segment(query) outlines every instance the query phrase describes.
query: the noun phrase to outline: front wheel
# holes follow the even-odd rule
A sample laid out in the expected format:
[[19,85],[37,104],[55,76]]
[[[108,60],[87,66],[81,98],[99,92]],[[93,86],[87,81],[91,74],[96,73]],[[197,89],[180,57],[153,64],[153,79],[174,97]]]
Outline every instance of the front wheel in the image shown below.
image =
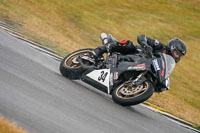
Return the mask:
[[154,88],[151,82],[150,81],[146,81],[141,84],[141,85],[130,87],[128,84],[132,81],[128,81],[121,84],[115,88],[112,94],[112,97],[113,101],[123,106],[128,106],[135,105],[141,103],[145,101],[149,98],[151,97],[154,92]]
[[[60,71],[62,75],[72,80],[76,80],[79,79],[84,70],[82,69],[81,65],[77,60],[78,57],[82,55],[87,54],[88,56],[92,56],[93,54],[93,49],[89,49],[90,48],[86,49],[82,49],[75,51],[72,53],[68,55],[61,61],[60,66]],[[88,65],[86,61],[86,64],[83,65]]]

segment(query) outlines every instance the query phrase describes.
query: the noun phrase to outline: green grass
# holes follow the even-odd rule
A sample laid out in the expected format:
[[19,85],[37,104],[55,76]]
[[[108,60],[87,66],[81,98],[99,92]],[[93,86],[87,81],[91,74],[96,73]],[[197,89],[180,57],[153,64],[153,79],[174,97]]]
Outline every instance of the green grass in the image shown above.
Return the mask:
[[188,49],[186,57],[179,63],[177,65],[174,72],[171,77],[171,90],[152,97],[150,101],[163,107],[170,112],[178,116],[194,123],[200,126],[200,86],[200,82],[199,78],[200,72],[200,23],[200,0],[145,0],[141,1],[137,0],[108,0],[55,0],[0,0],[0,19],[8,23],[18,30],[45,45],[57,51],[62,56],[72,51],[82,48],[91,47],[93,48],[101,44],[99,37],[101,32],[111,33],[116,39],[120,40],[125,38],[131,40],[136,43],[137,34],[145,34],[149,37],[155,38],[166,44],[171,39],[174,37],[178,37],[186,42]]

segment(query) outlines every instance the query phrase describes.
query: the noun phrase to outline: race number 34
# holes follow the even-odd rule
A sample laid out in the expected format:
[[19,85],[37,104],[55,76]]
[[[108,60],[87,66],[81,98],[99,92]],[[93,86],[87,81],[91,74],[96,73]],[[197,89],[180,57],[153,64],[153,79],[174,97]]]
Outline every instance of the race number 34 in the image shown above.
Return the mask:
[[100,81],[104,82],[108,74],[108,72],[101,71],[101,75],[98,77],[98,81]]

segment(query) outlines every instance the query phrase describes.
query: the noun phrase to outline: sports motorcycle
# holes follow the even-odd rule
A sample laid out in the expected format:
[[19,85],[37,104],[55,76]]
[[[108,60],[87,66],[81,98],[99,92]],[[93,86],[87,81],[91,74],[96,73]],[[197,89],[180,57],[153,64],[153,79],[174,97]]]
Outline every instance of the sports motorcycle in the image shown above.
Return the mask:
[[[81,80],[86,83],[106,93],[111,95],[114,102],[123,106],[129,106],[138,104],[143,102],[150,98],[154,92],[161,92],[168,89],[170,84],[169,77],[175,67],[175,63],[174,59],[170,56],[162,53],[158,54],[147,53],[144,48],[138,49],[138,53],[131,55],[134,59],[134,61],[126,61],[123,57],[127,56],[116,52],[110,52],[105,56],[99,59],[95,59],[93,49],[88,48],[86,49],[82,49],[75,51],[68,55],[61,61],[60,66],[60,71],[62,75],[69,79],[74,80]],[[107,35],[107,40],[109,45],[115,43],[115,39],[111,35]]]

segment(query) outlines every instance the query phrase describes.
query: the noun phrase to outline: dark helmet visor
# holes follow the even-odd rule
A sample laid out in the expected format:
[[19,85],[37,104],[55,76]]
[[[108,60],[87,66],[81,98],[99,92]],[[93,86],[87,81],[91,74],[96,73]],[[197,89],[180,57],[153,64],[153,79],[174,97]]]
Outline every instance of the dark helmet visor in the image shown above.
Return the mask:
[[175,48],[172,52],[173,57],[174,57],[176,62],[180,61],[180,59],[185,55],[183,54],[176,49]]

